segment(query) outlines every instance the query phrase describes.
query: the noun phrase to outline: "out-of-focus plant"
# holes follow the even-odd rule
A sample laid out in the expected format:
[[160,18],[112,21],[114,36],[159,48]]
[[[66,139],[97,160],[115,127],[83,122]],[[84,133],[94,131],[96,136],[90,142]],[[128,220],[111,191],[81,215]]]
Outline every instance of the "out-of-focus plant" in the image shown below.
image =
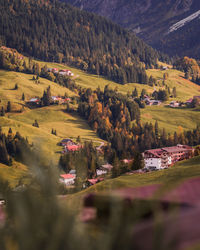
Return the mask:
[[[13,192],[9,187],[7,183],[0,181],[0,192],[6,200],[6,205],[0,211],[0,250],[119,250],[140,249],[134,246],[133,237],[133,233],[134,223],[138,222],[140,218],[139,206],[133,209],[124,210],[123,203],[118,202],[115,198],[111,198],[109,205],[109,215],[104,222],[103,216],[97,223],[91,224],[84,224],[80,222],[79,217],[71,212],[58,197],[59,184],[56,180],[58,176],[52,168],[36,167],[32,171],[32,179],[31,183],[21,190],[17,192]],[[162,248],[162,240],[157,239],[160,243],[155,249],[162,250],[168,248]]]

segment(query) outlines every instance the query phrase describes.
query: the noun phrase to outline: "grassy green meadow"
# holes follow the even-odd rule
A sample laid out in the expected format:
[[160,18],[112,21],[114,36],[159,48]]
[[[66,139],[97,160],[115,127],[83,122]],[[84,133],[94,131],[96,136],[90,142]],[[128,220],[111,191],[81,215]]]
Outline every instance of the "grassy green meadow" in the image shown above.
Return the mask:
[[[13,109],[19,110],[24,104],[25,103],[21,100],[23,92],[25,95],[25,99],[26,101],[32,98],[33,97],[37,97],[37,96],[41,97],[43,95],[43,91],[46,90],[50,84],[51,88],[52,95],[62,95],[66,93],[70,96],[76,95],[68,89],[57,84],[46,79],[40,78],[40,82],[41,83],[37,84],[32,79],[33,75],[26,74],[10,71],[0,70],[0,99],[1,101],[0,106],[6,105],[7,101],[11,101],[13,106]],[[15,84],[17,84],[19,89],[15,90],[14,91]]]
[[178,132],[186,130],[190,130],[194,129],[197,125],[198,124],[200,124],[200,112],[192,109],[180,108],[173,108],[166,106],[149,106],[144,109],[141,110],[141,118],[142,122],[152,122],[154,125],[155,121],[158,121],[159,127],[160,129],[165,128],[167,132],[173,133],[174,131]]
[[[50,161],[56,164],[61,154],[57,153],[63,149],[56,144],[63,138],[69,137],[75,139],[80,136],[83,141],[86,140],[101,141],[96,134],[92,131],[87,122],[77,115],[72,114],[68,114],[65,112],[66,106],[64,105],[47,107],[35,109],[30,109],[25,106],[25,102],[21,100],[22,94],[23,92],[25,95],[25,101],[37,96],[41,97],[43,95],[43,91],[50,85],[52,95],[64,95],[65,92],[71,97],[76,95],[68,89],[46,79],[40,78],[40,83],[36,84],[32,79],[33,75],[31,75],[15,72],[0,70],[0,101],[1,99],[0,107],[2,106],[6,107],[8,101],[11,101],[12,109],[14,111],[0,118],[0,126],[2,126],[3,132],[7,133],[9,128],[12,128],[13,133],[18,132],[25,137],[27,137],[30,143],[34,142],[34,146],[40,153],[42,152],[43,156]],[[33,127],[32,125],[36,118],[39,124],[39,128]],[[52,128],[57,130],[57,136],[51,134]],[[18,89],[14,91],[14,87],[17,82],[18,86]],[[22,107],[24,107],[23,113],[18,112]]]
[[13,162],[13,163],[12,167],[8,166],[4,166],[6,165],[0,163],[0,175],[1,179],[8,181],[11,188],[12,188],[16,187],[19,183],[19,180],[25,176],[27,175],[27,167],[22,164],[17,162]]

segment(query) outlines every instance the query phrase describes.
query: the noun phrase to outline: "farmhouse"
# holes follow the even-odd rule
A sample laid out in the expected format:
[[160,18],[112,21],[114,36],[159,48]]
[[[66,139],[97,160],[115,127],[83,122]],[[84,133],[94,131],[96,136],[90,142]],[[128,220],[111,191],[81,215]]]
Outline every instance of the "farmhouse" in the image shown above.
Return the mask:
[[107,174],[108,171],[104,169],[105,170],[101,169],[97,169],[96,172],[97,176],[99,176]]
[[179,107],[180,105],[180,103],[176,101],[171,101],[173,102],[170,102],[169,106],[173,108]]
[[64,175],[60,175],[60,182],[66,185],[67,186],[73,185],[75,182],[75,178],[77,178],[73,175],[71,174],[62,174]]
[[78,151],[81,147],[81,145],[77,145],[75,144],[73,145],[66,145],[65,148],[65,152],[73,152]]
[[31,98],[27,103],[29,105],[34,106],[38,106],[40,103],[40,98],[36,97],[35,98]]
[[90,185],[94,185],[100,181],[97,179],[89,179],[86,181],[88,181]]
[[48,72],[50,72],[55,73],[55,74],[59,72],[57,68],[48,68]]
[[67,69],[64,69],[59,71],[59,75],[68,76],[74,76],[74,75],[71,71]]
[[51,96],[52,103],[57,104],[64,104],[69,102],[72,100],[70,98],[66,98],[58,96]]
[[161,149],[156,149],[146,150],[143,155],[144,155],[145,167],[151,170],[152,169],[161,169],[166,168],[172,165],[178,161],[191,158],[193,155],[194,149],[191,147],[186,145],[182,145],[178,144],[177,146],[160,148]]
[[158,100],[146,100],[145,102],[147,106],[151,106],[154,105],[159,106],[162,102]]
[[104,178],[97,178],[93,179],[89,179],[87,180],[87,184],[90,186],[94,185],[104,180]]
[[73,143],[73,141],[69,138],[65,138],[67,139],[63,139],[60,143],[61,146],[65,146],[71,143]]

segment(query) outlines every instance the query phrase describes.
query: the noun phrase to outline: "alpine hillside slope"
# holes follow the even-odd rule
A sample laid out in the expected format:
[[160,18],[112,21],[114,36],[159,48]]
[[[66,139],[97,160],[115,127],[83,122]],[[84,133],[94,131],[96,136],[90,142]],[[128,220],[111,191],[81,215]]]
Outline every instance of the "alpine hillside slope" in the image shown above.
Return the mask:
[[183,56],[185,55],[198,58],[200,57],[200,31],[199,27],[200,23],[200,0],[170,0],[166,1],[154,0],[115,0],[111,1],[103,0],[62,0],[80,8],[92,12],[97,13],[108,18],[124,27],[128,28],[136,33],[140,37],[144,39],[147,43],[155,48],[171,55],[176,55]]

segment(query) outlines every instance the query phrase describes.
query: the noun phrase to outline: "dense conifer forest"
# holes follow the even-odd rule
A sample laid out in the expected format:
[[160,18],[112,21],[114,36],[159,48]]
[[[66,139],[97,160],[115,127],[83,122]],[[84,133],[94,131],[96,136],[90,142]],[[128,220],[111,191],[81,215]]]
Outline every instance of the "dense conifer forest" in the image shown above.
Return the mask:
[[33,153],[31,149],[31,145],[29,144],[27,139],[21,136],[19,132],[18,132],[15,134],[14,135],[11,128],[10,128],[7,135],[6,134],[2,132],[2,128],[0,126],[0,163],[2,163],[11,166],[12,164],[13,159],[26,164],[29,157],[30,159],[33,157]]
[[161,55],[143,42],[132,33],[109,21],[102,17],[98,17],[93,14],[81,11],[71,6],[56,0],[48,1],[43,1],[5,0],[1,0],[0,19],[0,45],[4,45],[15,49],[28,55],[42,60],[60,62],[69,64],[98,75],[102,75],[119,83],[124,84],[128,82],[148,83],[148,79],[145,72],[145,68],[157,67],[157,61],[158,57],[164,60]]

